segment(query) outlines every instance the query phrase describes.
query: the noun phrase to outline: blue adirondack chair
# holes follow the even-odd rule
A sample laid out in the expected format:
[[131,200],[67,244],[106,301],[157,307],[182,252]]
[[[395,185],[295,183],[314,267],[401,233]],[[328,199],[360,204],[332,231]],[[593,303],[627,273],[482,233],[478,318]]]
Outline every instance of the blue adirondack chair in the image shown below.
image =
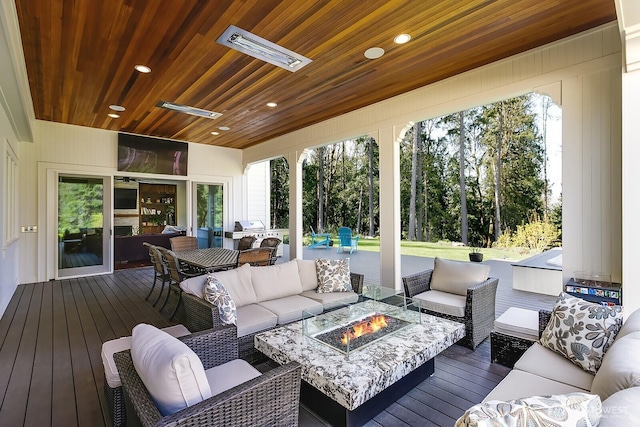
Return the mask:
[[345,251],[348,246],[350,255],[355,251],[357,252],[358,247],[358,243],[360,236],[353,237],[351,229],[347,227],[341,227],[338,232],[339,238],[339,246],[337,252]]
[[309,246],[310,249],[320,246],[324,246],[325,248],[329,248],[331,240],[331,233],[315,233],[314,229],[310,225],[311,235],[311,242]]

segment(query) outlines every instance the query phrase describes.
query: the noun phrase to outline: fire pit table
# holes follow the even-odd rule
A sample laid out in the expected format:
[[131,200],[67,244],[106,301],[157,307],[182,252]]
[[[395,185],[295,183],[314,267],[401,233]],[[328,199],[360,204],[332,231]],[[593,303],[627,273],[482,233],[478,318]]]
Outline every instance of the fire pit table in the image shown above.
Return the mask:
[[360,426],[425,379],[434,372],[434,357],[463,337],[466,331],[463,324],[421,313],[416,305],[408,299],[395,306],[372,299],[318,315],[303,315],[303,320],[255,335],[255,348],[281,365],[295,360],[302,365],[302,377],[301,402],[332,425],[339,426]]

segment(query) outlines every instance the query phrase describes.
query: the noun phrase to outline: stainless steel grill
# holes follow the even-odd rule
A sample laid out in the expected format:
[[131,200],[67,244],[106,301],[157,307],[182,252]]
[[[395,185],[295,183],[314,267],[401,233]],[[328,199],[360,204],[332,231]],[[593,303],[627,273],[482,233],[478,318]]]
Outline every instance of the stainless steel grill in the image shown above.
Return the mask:
[[[282,240],[284,235],[289,233],[289,229],[266,229],[264,223],[258,220],[235,221],[234,231],[225,232],[225,237],[234,240],[234,248],[237,248],[238,241],[243,237],[248,236],[253,236],[257,238],[252,247],[259,247],[263,239],[269,237],[276,237]],[[279,244],[275,255],[279,257],[283,255],[283,245]]]

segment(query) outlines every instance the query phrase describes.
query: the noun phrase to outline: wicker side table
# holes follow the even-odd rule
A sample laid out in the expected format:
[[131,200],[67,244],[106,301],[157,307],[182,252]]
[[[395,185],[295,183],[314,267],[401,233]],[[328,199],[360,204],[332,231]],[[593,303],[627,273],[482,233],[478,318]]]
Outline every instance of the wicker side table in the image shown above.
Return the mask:
[[494,323],[494,330],[490,332],[491,350],[491,361],[512,368],[516,362],[529,347],[531,347],[538,337],[538,312],[521,308],[511,307],[500,316]]

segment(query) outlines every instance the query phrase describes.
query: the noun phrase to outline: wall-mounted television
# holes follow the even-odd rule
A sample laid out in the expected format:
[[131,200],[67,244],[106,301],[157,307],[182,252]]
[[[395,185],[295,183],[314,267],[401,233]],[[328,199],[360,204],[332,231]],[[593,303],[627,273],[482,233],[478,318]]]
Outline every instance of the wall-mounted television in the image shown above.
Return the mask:
[[114,188],[114,209],[137,209],[138,190],[134,188]]
[[179,142],[162,139],[122,133],[118,133],[118,171],[187,176],[188,152],[188,144],[183,142]]

